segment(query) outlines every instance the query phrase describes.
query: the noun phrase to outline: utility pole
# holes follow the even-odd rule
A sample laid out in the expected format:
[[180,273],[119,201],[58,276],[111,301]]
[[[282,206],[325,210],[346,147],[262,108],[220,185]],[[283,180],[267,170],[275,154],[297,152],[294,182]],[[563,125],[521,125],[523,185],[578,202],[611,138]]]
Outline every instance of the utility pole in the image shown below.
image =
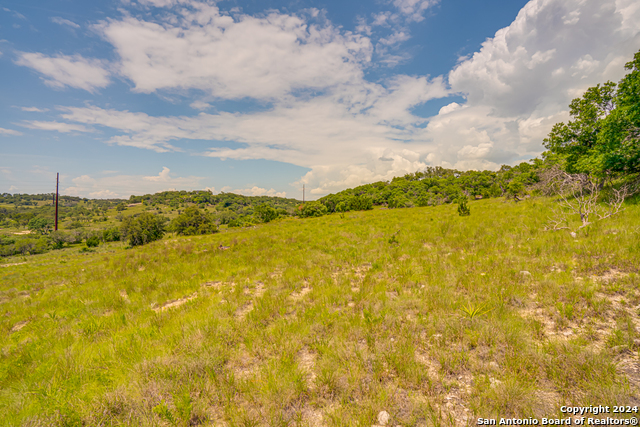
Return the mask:
[[58,202],[59,182],[59,173],[57,173],[56,184],[55,206],[55,219],[54,230],[57,231],[58,229]]
[[305,184],[303,184],[303,204],[305,201]]

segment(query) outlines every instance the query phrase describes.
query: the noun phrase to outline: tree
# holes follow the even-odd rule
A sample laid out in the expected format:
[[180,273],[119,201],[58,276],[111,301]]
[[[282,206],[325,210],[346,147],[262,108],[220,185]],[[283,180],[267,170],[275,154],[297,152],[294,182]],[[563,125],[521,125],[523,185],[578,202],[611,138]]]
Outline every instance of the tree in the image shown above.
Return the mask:
[[265,203],[263,203],[255,208],[255,213],[261,221],[266,223],[272,221],[278,217],[278,212],[271,206]]
[[171,222],[170,229],[180,235],[196,235],[209,234],[218,232],[218,229],[216,225],[212,220],[209,214],[203,212],[195,206],[192,206],[185,209],[183,213],[182,213]]
[[28,223],[28,228],[33,231],[36,231],[43,235],[48,234],[51,230],[53,226],[53,221],[50,219],[40,217],[36,217],[31,219]]
[[142,245],[162,238],[165,231],[164,220],[161,216],[152,214],[148,212],[143,212],[138,217],[130,216],[126,217],[123,219],[120,231],[123,238],[128,240],[129,244],[132,246]]
[[585,174],[598,176],[601,180],[614,174],[626,174],[640,172],[640,50],[624,68],[631,71],[617,84],[609,82],[589,88],[581,98],[574,99],[570,104],[570,114],[573,119],[567,123],[559,123],[554,126],[544,142],[544,146],[550,151],[544,154],[545,158],[555,155],[564,165],[565,171],[571,174]]

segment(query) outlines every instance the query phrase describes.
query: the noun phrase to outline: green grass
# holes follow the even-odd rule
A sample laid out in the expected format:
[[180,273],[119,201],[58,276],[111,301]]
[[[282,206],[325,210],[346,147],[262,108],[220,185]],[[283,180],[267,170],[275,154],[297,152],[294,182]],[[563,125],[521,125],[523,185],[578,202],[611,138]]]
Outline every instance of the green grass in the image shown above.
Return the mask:
[[637,405],[640,376],[624,367],[638,363],[639,336],[640,207],[630,205],[620,216],[581,230],[575,240],[565,232],[542,231],[553,202],[542,198],[514,204],[495,199],[470,202],[471,217],[459,217],[455,206],[354,212],[305,220],[288,219],[247,229],[236,229],[205,237],[169,237],[141,248],[125,249],[122,243],[104,245],[86,254],[73,247],[34,256],[5,259],[0,273],[0,422],[4,425],[85,425],[370,426],[383,409],[391,415],[390,425],[474,425],[477,417],[560,416],[560,405]]

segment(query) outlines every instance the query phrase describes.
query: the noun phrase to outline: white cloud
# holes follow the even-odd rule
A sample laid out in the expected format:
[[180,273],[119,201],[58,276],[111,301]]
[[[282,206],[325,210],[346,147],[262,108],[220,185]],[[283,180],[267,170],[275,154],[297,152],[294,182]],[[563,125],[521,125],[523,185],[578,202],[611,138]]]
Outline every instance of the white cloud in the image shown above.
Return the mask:
[[103,22],[95,27],[114,47],[120,58],[118,66],[120,73],[135,83],[134,91],[148,93],[167,88],[202,89],[217,97],[231,99],[249,97],[260,99],[272,99],[284,96],[297,89],[323,89],[360,80],[362,76],[362,64],[371,61],[372,46],[368,38],[340,30],[328,24],[313,24],[301,17],[273,12],[261,18],[244,15],[235,18],[221,13],[218,7],[191,1],[188,8],[181,8],[163,23],[145,21],[132,17]]
[[205,102],[203,101],[197,100],[193,102],[190,105],[191,108],[199,110],[204,110],[208,109],[212,107],[211,104]]
[[286,192],[278,192],[272,188],[268,190],[264,188],[257,187],[256,185],[251,188],[243,189],[237,189],[230,192],[247,196],[262,196],[279,197],[286,198]]
[[47,108],[41,108],[43,109],[36,107],[21,107],[21,110],[27,112],[46,112],[50,110]]
[[[375,84],[364,79],[364,69],[370,65],[371,43],[367,37],[350,34],[329,25],[310,24],[305,17],[273,13],[264,17],[226,16],[215,7],[191,3],[188,10],[177,7],[173,19],[158,24],[131,17],[101,23],[99,29],[121,57],[120,72],[133,81],[138,91],[151,92],[163,89],[203,89],[217,97],[266,99],[273,102],[268,110],[249,113],[200,113],[194,116],[150,116],[144,113],[92,107],[62,107],[62,118],[72,126],[105,126],[118,133],[107,142],[159,151],[188,150],[188,140],[215,140],[201,155],[225,159],[264,159],[290,163],[311,169],[301,180],[315,196],[378,180],[384,180],[432,165],[459,168],[497,169],[501,165],[540,154],[542,140],[556,122],[567,119],[567,103],[590,85],[622,77],[624,64],[640,46],[640,8],[631,1],[603,2],[595,0],[531,0],[521,11],[513,23],[485,42],[477,53],[462,59],[446,78],[398,75]],[[413,106],[457,92],[467,100],[442,106],[438,115],[427,120],[410,113]],[[407,16],[424,12],[424,1],[397,2],[396,6]],[[398,25],[392,12],[377,16],[373,25]],[[206,109],[205,101],[193,101],[192,108]],[[141,181],[157,184],[163,179],[161,175]],[[257,187],[235,191],[254,192],[271,191]]]
[[463,109],[453,105],[443,107],[438,115],[431,120],[425,131],[425,136],[437,143],[439,149],[430,157],[430,161],[460,168],[494,166],[538,155],[543,150],[542,141],[554,123],[568,119],[568,105],[572,98],[578,97],[590,86],[610,80],[617,81],[625,74],[623,63],[631,58],[640,44],[640,9],[630,1],[604,2],[593,0],[531,0],[521,11],[511,25],[498,31],[494,37],[486,41],[478,52],[463,60],[448,76],[452,91],[464,94],[468,100]]
[[85,127],[81,125],[52,121],[53,122],[37,121],[24,121],[18,125],[31,129],[44,130],[57,131],[62,133],[77,132],[92,132],[92,130]]
[[59,17],[52,17],[50,18],[51,22],[61,25],[69,26],[70,27],[75,29],[80,28],[80,25],[79,25],[72,21]]
[[16,64],[34,69],[45,76],[43,81],[49,86],[55,88],[63,88],[67,86],[86,90],[93,93],[98,88],[105,88],[109,83],[109,72],[105,69],[105,65],[102,61],[94,59],[88,59],[78,55],[69,56],[65,55],[59,55],[51,57],[40,53],[32,53],[20,52]]
[[72,185],[65,187],[61,186],[61,193],[74,196],[98,198],[127,198],[131,195],[135,195],[150,194],[163,191],[176,190],[195,190],[199,188],[202,177],[173,177],[168,167],[163,167],[163,170],[157,175],[148,176],[142,175],[111,175],[103,177],[94,177],[87,175],[79,176],[71,179]]
[[438,3],[438,0],[393,0],[393,3],[403,15],[407,16],[408,19],[417,22],[422,21],[424,18],[423,13],[430,7]]
[[0,126],[0,135],[6,135],[19,136],[23,134],[20,132],[15,130],[2,128]]

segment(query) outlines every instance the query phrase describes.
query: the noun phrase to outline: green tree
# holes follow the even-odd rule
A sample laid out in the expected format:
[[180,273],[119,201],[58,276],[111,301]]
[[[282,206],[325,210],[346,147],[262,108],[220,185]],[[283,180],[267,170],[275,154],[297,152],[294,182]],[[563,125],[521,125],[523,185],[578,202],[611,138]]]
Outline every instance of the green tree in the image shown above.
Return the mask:
[[122,237],[127,240],[131,246],[143,245],[150,242],[161,239],[165,233],[164,220],[161,216],[152,214],[148,212],[142,212],[138,217],[129,216],[124,218],[120,229]]
[[568,173],[583,173],[604,178],[616,173],[640,173],[640,52],[637,52],[632,61],[626,64],[625,68],[631,71],[617,84],[609,82],[589,88],[581,98],[574,99],[570,104],[571,122],[555,124],[548,136],[544,141],[544,145],[549,151],[544,154],[545,158],[558,157]]
[[272,221],[278,217],[278,212],[271,206],[265,203],[263,203],[255,208],[254,212],[261,221],[266,223]]
[[212,220],[209,214],[200,210],[195,205],[187,208],[177,217],[171,222],[170,229],[181,235],[196,235],[209,234],[218,232],[217,225]]
[[53,226],[53,220],[41,217],[35,217],[28,222],[28,226],[29,230],[35,231],[41,234],[48,234],[52,230]]

